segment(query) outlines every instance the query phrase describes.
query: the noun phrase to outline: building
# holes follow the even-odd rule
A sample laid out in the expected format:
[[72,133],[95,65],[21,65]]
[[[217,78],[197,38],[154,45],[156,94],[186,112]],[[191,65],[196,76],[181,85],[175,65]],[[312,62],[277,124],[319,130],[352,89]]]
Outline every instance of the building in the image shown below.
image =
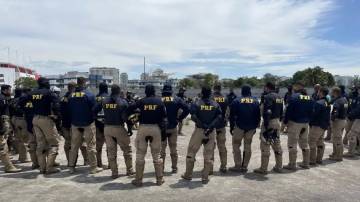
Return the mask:
[[104,82],[105,82],[109,85],[116,84],[120,85],[120,78],[119,69],[115,68],[105,67],[93,67],[91,68],[90,69],[90,76],[89,74],[90,87],[95,88],[97,87],[99,83]]
[[82,77],[89,79],[89,73],[87,72],[85,72],[71,71],[61,75],[51,75],[45,76],[49,81],[51,87],[55,86],[64,89],[62,88],[67,88],[67,85],[71,82],[77,83],[77,78]]
[[170,84],[175,88],[179,86],[179,81],[180,80],[176,79],[169,78],[170,74],[166,73],[161,69],[156,69],[150,74],[146,73],[142,73],[140,77],[140,80],[134,79],[136,80],[128,80],[128,88],[136,89],[139,88],[143,88],[147,85],[149,84],[153,85],[157,88],[161,88],[165,85],[164,84],[168,83]]
[[10,85],[13,87],[15,86],[15,81],[19,79],[24,77],[28,77],[32,78],[37,79],[40,77],[35,71],[29,68],[24,67],[16,65],[9,63],[0,63],[0,85],[1,85],[5,84]]
[[126,89],[128,85],[128,74],[126,73],[121,73],[120,76],[120,85],[121,87]]

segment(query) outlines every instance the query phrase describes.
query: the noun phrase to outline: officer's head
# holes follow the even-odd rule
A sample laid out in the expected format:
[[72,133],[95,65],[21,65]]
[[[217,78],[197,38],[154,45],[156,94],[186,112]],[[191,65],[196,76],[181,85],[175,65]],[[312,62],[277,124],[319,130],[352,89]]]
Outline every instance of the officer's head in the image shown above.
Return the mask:
[[318,96],[319,98],[323,98],[327,96],[329,93],[329,92],[328,88],[324,87],[321,87],[319,91],[318,92]]
[[201,93],[203,99],[207,99],[211,97],[212,91],[210,87],[208,86],[203,86],[201,92]]
[[149,84],[147,86],[146,84],[145,91],[146,97],[156,96],[155,95],[155,87],[153,85]]
[[119,96],[121,92],[121,89],[119,85],[114,84],[114,85],[111,86],[111,96]]
[[69,81],[68,86],[67,88],[69,92],[73,92],[74,91],[76,87],[76,83],[74,82],[70,82]]
[[275,86],[272,82],[268,82],[265,84],[264,91],[266,92],[270,92],[275,91]]
[[78,87],[82,87],[85,88],[86,86],[86,78],[82,77],[78,77],[77,80],[77,85]]
[[23,91],[23,89],[21,88],[15,88],[14,93],[14,98],[17,98],[21,96]]
[[173,92],[172,90],[172,86],[169,84],[165,84],[163,87],[162,91],[162,95],[165,96],[171,96]]
[[247,96],[251,96],[251,87],[249,85],[245,85],[243,86],[242,87],[241,92],[242,96],[247,97]]
[[288,88],[288,92],[292,92],[293,86],[292,85],[288,85],[287,90]]
[[44,77],[40,77],[37,82],[40,89],[50,89],[50,85],[49,80]]
[[216,93],[220,93],[222,89],[222,87],[220,83],[216,83],[213,88],[214,92]]
[[27,93],[31,92],[31,89],[28,87],[24,87],[22,90],[23,95],[24,94],[29,94]]
[[99,85],[99,92],[100,94],[104,93],[108,93],[108,86],[106,82],[101,82]]
[[339,85],[339,87],[341,91],[342,94],[345,94],[345,88],[347,88],[343,85]]
[[341,89],[338,87],[334,87],[332,90],[331,95],[333,98],[337,98],[341,96]]
[[3,84],[5,85],[1,85],[1,93],[7,96],[10,96],[11,94],[11,86],[9,85]]
[[300,82],[296,82],[293,86],[293,89],[295,93],[302,93],[304,88],[304,84]]

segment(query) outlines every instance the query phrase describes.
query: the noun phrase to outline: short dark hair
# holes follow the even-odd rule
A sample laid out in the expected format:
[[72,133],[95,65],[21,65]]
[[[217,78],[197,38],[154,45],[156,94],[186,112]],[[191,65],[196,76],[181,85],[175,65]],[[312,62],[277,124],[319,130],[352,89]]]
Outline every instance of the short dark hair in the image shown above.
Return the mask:
[[332,92],[338,94],[336,95],[341,95],[341,89],[338,87],[334,87],[332,90]]
[[216,83],[213,88],[214,90],[221,91],[222,87],[223,86],[219,83]]
[[1,86],[1,91],[7,90],[11,88],[11,86],[6,84],[2,85]]
[[275,84],[271,82],[267,82],[265,86],[266,87],[271,90],[275,90]]
[[77,85],[80,86],[84,86],[86,83],[86,78],[82,77],[78,77],[77,80]]
[[69,82],[68,85],[68,89],[72,89],[71,90],[75,88],[76,87],[76,83],[74,82]]
[[210,98],[210,97],[212,93],[211,87],[209,86],[203,86],[201,91],[202,97],[203,98]]
[[111,95],[119,95],[121,93],[121,89],[119,85],[115,84],[114,83],[111,87]]
[[329,94],[329,89],[326,87],[321,87],[319,91],[325,96]]

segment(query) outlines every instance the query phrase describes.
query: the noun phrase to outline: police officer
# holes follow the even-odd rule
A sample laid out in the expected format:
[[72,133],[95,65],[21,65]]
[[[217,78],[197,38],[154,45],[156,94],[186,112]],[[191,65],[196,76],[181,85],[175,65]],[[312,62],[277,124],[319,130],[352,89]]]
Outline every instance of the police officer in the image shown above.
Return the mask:
[[341,89],[337,87],[336,87],[332,89],[332,91],[333,109],[331,113],[332,136],[333,148],[333,152],[331,156],[330,154],[330,160],[338,161],[342,161],[343,159],[343,152],[344,148],[342,140],[342,135],[346,125],[347,112],[348,108],[348,102],[345,96],[344,98],[341,93]]
[[[37,144],[35,135],[33,131],[33,123],[32,123],[34,115],[33,106],[33,105],[30,99],[28,101],[18,106],[22,109],[26,123],[26,126],[28,138],[28,149],[32,163],[32,169],[37,169],[40,167],[39,166],[36,153]],[[24,88],[22,97],[24,97],[28,96],[32,89],[28,88]]]
[[263,117],[263,123],[261,127],[260,138],[261,160],[261,164],[260,168],[254,170],[254,172],[262,174],[268,174],[268,166],[270,154],[270,146],[273,149],[275,157],[276,164],[272,171],[277,172],[282,172],[282,151],[280,139],[280,120],[283,114],[283,100],[280,95],[276,92],[275,85],[269,81],[265,86],[264,89],[266,93],[264,96],[263,109],[262,115]]
[[[180,87],[178,92],[176,96],[183,100],[183,101],[187,103],[188,101],[188,99],[185,94],[186,90],[186,88],[184,87]],[[184,122],[183,119],[180,122],[179,120],[178,127],[178,133],[179,135],[183,135],[182,130]],[[183,111],[179,110],[179,114],[178,114],[179,116],[182,112]]]
[[75,164],[77,159],[79,147],[80,147],[83,141],[83,136],[87,146],[88,159],[90,167],[90,173],[93,174],[100,172],[103,169],[97,167],[96,149],[96,130],[94,122],[94,108],[96,104],[95,97],[92,93],[86,90],[86,79],[80,76],[77,80],[77,86],[75,90],[71,95],[69,99],[69,109],[71,113],[71,125],[72,123],[71,132],[71,148],[69,156],[69,170],[72,175],[75,171]]
[[[352,86],[354,87],[351,87],[351,92],[348,97],[349,99],[348,113],[349,115],[353,108],[356,108],[356,103],[358,95],[358,91],[356,86]],[[343,139],[343,144],[348,145],[348,134],[350,131],[353,124],[354,120],[353,120],[348,116],[347,124],[345,128],[345,131],[346,133]]]
[[[68,161],[68,167],[69,165],[69,157],[71,146],[71,113],[69,109],[68,102],[71,95],[74,91],[77,83],[71,82],[69,83],[68,84],[68,90],[65,94],[61,99],[60,106],[61,117],[62,121],[61,128],[62,136],[63,136],[65,140],[64,145],[64,149],[67,161]],[[83,144],[80,148],[82,155],[84,159],[84,165],[86,165],[88,160],[87,157],[86,144]]]
[[202,96],[200,100],[192,104],[190,112],[191,114],[191,118],[195,123],[196,127],[191,137],[188,147],[186,161],[186,172],[182,176],[183,179],[188,180],[192,180],[192,174],[194,166],[196,154],[202,145],[204,146],[203,157],[204,155],[204,168],[202,172],[202,183],[206,185],[209,181],[209,178],[208,178],[210,170],[213,166],[213,160],[212,158],[215,146],[215,129],[218,124],[222,119],[222,114],[220,106],[214,101],[211,97],[212,92],[210,87],[203,87],[201,92]]
[[59,115],[59,100],[57,95],[50,91],[50,86],[49,81],[45,78],[42,77],[38,79],[38,89],[35,90],[29,93],[29,96],[21,102],[27,103],[30,101],[32,102],[34,115],[33,122],[33,129],[35,133],[37,145],[36,146],[36,152],[38,161],[40,168],[40,173],[44,173],[49,174],[58,172],[61,170],[54,167],[56,156],[57,158],[58,153],[60,138],[54,119],[56,119]]
[[[354,102],[352,103],[354,104],[351,108],[351,110],[349,114],[349,119],[352,120],[353,120],[353,122],[352,126],[348,135],[349,141],[349,147],[348,152],[344,154],[344,156],[349,157],[354,157],[355,155],[357,140],[360,139],[360,96],[358,96]],[[357,91],[359,95],[360,94],[360,87],[357,87]]]
[[[235,99],[230,106],[230,132],[232,135],[232,139],[233,153],[235,166],[229,169],[232,171],[237,172],[247,172],[247,168],[250,161],[251,155],[251,147],[252,139],[261,120],[259,103],[255,97],[251,96],[251,90],[250,86],[246,85],[241,88],[241,96]],[[241,145],[244,141],[244,151],[242,157],[241,149]]]
[[16,88],[15,91],[14,97],[15,98],[10,101],[10,113],[12,117],[11,119],[16,140],[17,140],[17,145],[19,153],[19,161],[22,163],[29,162],[28,151],[28,136],[25,118],[24,119],[24,114],[22,110],[22,108],[18,107],[19,100],[22,95],[22,91],[24,91],[20,88]]
[[2,85],[1,87],[0,102],[0,151],[0,158],[3,164],[4,164],[4,168],[6,173],[14,173],[19,172],[22,170],[15,167],[10,160],[8,150],[7,140],[9,135],[11,132],[9,106],[9,102],[11,94],[11,86],[7,85]]
[[327,101],[326,96],[328,95],[329,91],[326,87],[321,87],[318,92],[318,99],[315,103],[310,123],[309,139],[310,155],[310,165],[322,164],[323,157],[325,148],[324,139],[324,134],[330,124],[330,113],[331,107],[329,102]]
[[[221,84],[217,84],[215,85],[214,86],[214,90],[213,97],[214,101],[218,103],[221,109],[222,113],[222,118],[218,123],[216,127],[216,142],[219,152],[220,161],[221,163],[220,168],[220,172],[225,173],[227,172],[227,159],[226,138],[226,127],[225,129],[226,123],[226,116],[228,109],[229,104],[226,98],[222,95],[221,90]],[[212,168],[209,173],[212,174]],[[213,158],[214,160],[214,155]]]
[[110,97],[107,97],[102,100],[101,103],[98,103],[95,112],[99,112],[103,108],[104,116],[104,132],[108,154],[108,159],[110,168],[112,172],[112,178],[114,179],[118,177],[117,151],[117,146],[118,144],[123,152],[123,154],[127,171],[125,175],[129,176],[134,174],[132,160],[132,152],[130,143],[131,143],[130,137],[132,134],[131,127],[128,123],[128,131],[124,128],[124,124],[127,119],[127,114],[128,104],[126,100],[120,97],[121,90],[118,85],[113,85],[111,88],[111,93]]
[[[188,116],[190,110],[186,102],[178,97],[173,96],[172,86],[169,84],[165,84],[162,91],[162,100],[166,108],[167,114],[167,121],[166,136],[164,136],[162,140],[161,157],[165,166],[166,148],[169,144],[172,167],[172,173],[177,173],[178,168],[177,165],[178,160],[177,145],[177,141],[178,131],[177,129],[178,123],[182,122],[183,119]],[[181,109],[181,113],[179,116],[177,115]]]
[[[105,142],[104,129],[104,123],[103,112],[100,112],[95,120],[96,132],[96,148],[97,154],[96,152],[97,160],[97,166],[99,167],[103,167],[102,160],[102,149]],[[101,105],[102,101],[107,97],[108,97],[108,85],[105,83],[107,82],[103,82],[99,84],[99,92],[96,96],[96,102]]]
[[321,88],[321,85],[320,84],[316,84],[314,87],[314,91],[311,97],[313,97],[311,98],[315,101],[319,100],[318,94]]
[[231,88],[230,87],[229,94],[227,94],[227,97],[226,95],[229,104],[231,104],[233,101],[234,100],[238,97],[237,96],[234,92],[234,90],[235,89]]
[[307,170],[309,167],[310,154],[308,140],[309,123],[312,115],[313,105],[313,101],[310,96],[306,95],[304,89],[304,84],[297,82],[299,83],[295,83],[293,87],[294,93],[289,101],[288,106],[286,110],[284,123],[288,125],[288,140],[289,160],[289,164],[283,168],[290,170],[296,170],[297,148],[298,143],[302,150],[303,160],[302,164],[299,166]]
[[166,134],[166,111],[165,106],[161,100],[161,99],[155,96],[155,87],[152,85],[147,85],[145,88],[146,97],[136,102],[135,105],[129,107],[128,113],[130,114],[139,108],[140,112],[139,123],[140,123],[136,139],[135,138],[136,152],[136,178],[131,182],[136,186],[142,186],[143,175],[144,171],[145,161],[145,157],[148,145],[150,143],[151,152],[153,159],[157,183],[160,187],[164,182],[163,177],[163,165],[161,157],[160,159],[161,145],[161,136]]

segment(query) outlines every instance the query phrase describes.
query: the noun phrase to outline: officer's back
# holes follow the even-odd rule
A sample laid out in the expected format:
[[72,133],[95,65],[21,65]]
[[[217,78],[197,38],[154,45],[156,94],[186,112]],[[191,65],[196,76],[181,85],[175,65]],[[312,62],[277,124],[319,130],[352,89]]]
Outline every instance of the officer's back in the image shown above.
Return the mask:
[[339,119],[345,119],[347,118],[348,104],[347,98],[340,95],[340,91],[338,88],[334,88],[333,91],[335,91],[337,90],[339,94],[338,96],[334,98],[333,103],[333,110],[331,116],[332,120]]
[[102,107],[104,111],[104,121],[105,125],[122,125],[126,120],[125,113],[128,107],[128,104],[126,100],[120,97],[106,97],[102,102]]
[[325,130],[329,127],[330,123],[330,115],[331,107],[329,102],[327,101],[326,96],[328,94],[328,90],[325,88],[321,89],[322,93],[323,91],[324,96],[319,98],[314,104],[313,114],[311,118],[310,125],[311,126],[318,126],[323,129]]
[[267,114],[266,112],[270,111],[272,113],[268,114],[269,116],[269,120],[274,119],[278,119],[282,117],[283,111],[283,100],[281,96],[277,93],[274,91],[272,91],[270,92],[264,96],[264,115],[268,115]]
[[285,120],[285,124],[288,121],[292,121],[298,123],[309,123],[310,120],[312,115],[313,105],[314,103],[311,97],[311,96],[305,94],[303,90],[303,85],[299,83],[295,84],[296,89],[295,87],[294,89],[295,93],[291,96],[286,112]]
[[217,128],[224,128],[226,124],[226,113],[229,105],[228,100],[225,96],[222,95],[221,90],[221,85],[216,85],[214,86],[214,90],[213,97],[214,101],[218,103],[221,109],[222,113],[222,120],[218,122]]
[[[181,120],[185,118],[189,113],[189,108],[187,104],[186,104],[184,100],[176,96],[172,96],[173,91],[172,90],[172,86],[166,84],[163,89],[162,96],[162,100],[166,108],[167,114],[167,118],[168,122],[167,129],[175,129],[178,124],[178,120]],[[178,113],[179,109],[182,109],[182,113],[178,118]]]
[[50,86],[48,86],[48,82],[44,82],[44,86],[39,86],[39,88],[34,90],[33,91],[29,93],[28,98],[26,101],[31,101],[33,107],[33,111],[34,115],[47,116],[52,115],[50,114],[55,113],[55,115],[57,115],[59,108],[59,100],[57,95],[50,90]]
[[251,91],[249,86],[244,86],[242,89],[242,96],[235,99],[232,103],[230,107],[230,115],[231,125],[236,124],[237,127],[243,130],[250,130],[254,129],[259,125],[261,117],[260,116],[260,110],[259,103],[255,97],[251,96]]
[[71,113],[71,119],[72,125],[77,126],[89,126],[94,121],[94,117],[93,108],[94,108],[96,103],[94,94],[93,94],[87,90],[86,91],[85,84],[86,86],[86,81],[79,78],[78,80],[78,85],[75,90],[71,95],[69,99],[69,109]]

